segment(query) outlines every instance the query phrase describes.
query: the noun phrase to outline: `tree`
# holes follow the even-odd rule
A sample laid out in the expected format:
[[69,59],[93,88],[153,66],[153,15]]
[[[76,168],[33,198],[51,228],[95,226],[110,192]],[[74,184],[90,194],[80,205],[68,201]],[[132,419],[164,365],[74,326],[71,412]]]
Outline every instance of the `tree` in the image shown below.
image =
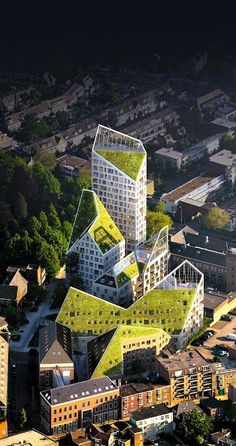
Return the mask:
[[61,223],[56,210],[52,203],[51,203],[49,207],[48,221],[51,226],[55,229],[61,229]]
[[169,230],[172,226],[173,222],[170,216],[159,211],[147,211],[147,219],[146,217],[147,225],[147,236],[148,238],[152,236],[155,233],[159,231],[165,226],[168,225]]
[[44,167],[42,163],[36,162],[33,167],[33,177],[37,184],[38,184],[40,191],[45,197],[50,198],[50,196],[54,196],[58,198],[59,198],[60,194],[60,184],[59,182],[51,172],[47,170],[45,166]]
[[91,172],[89,171],[80,171],[78,179],[76,181],[80,187],[82,189],[90,189],[91,187]]
[[63,303],[64,300],[66,295],[67,290],[65,286],[63,284],[59,284],[55,287],[54,292],[54,296],[53,301],[52,308],[60,308]]
[[163,201],[159,200],[156,205],[156,211],[159,212],[166,213],[166,205]]
[[63,220],[62,227],[63,233],[66,238],[67,241],[69,241],[72,231],[72,225],[69,221],[65,220],[64,222]]
[[222,209],[218,207],[212,207],[207,214],[203,220],[203,222],[204,226],[208,229],[218,230],[222,229],[228,224],[229,220],[229,214],[225,211]]
[[49,275],[54,275],[58,272],[60,268],[60,264],[57,252],[55,251],[54,247],[41,238],[39,238],[35,243],[35,255],[39,264],[40,264],[45,268]]
[[53,170],[55,167],[57,162],[55,153],[45,151],[43,152],[38,152],[35,157],[34,159],[37,161],[41,162],[48,170]]
[[13,327],[16,326],[16,325],[18,321],[17,311],[15,307],[8,305],[6,309],[6,319],[9,325]]
[[206,439],[213,429],[213,422],[210,417],[203,413],[197,410],[193,410],[192,412],[185,415],[182,422],[180,427],[181,429],[182,435],[184,438],[192,443],[202,445]]
[[13,212],[15,217],[18,221],[26,219],[28,214],[28,208],[27,203],[23,195],[19,192],[17,192],[15,196],[15,198],[13,202]]
[[23,428],[23,427],[27,422],[27,417],[26,410],[23,408],[21,408],[21,410],[19,412],[18,420],[21,428]]

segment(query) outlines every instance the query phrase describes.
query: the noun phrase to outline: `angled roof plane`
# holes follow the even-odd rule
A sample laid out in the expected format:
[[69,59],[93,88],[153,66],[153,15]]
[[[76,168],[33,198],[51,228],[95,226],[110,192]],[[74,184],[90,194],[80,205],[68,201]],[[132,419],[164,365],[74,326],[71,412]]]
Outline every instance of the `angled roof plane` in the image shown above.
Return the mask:
[[101,125],[99,125],[97,131],[93,146],[93,152],[95,152],[111,164],[127,175],[133,180],[137,179],[145,158],[146,152],[141,141],[130,136]]
[[119,243],[124,240],[122,235],[107,211],[94,191],[84,189],[81,196],[74,223],[71,238],[69,244],[69,252],[72,245],[87,232],[88,232],[103,254],[108,251]]

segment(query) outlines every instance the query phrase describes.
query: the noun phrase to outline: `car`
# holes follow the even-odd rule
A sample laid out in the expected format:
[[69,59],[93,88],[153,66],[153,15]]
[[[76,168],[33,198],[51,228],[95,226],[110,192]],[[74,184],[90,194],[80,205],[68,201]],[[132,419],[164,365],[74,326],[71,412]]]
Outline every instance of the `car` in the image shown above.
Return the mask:
[[227,315],[223,315],[221,316],[221,320],[226,321],[231,321],[232,320],[231,315],[230,317],[227,313]]
[[236,334],[234,333],[228,333],[230,334],[226,335],[226,338],[229,340],[236,341]]
[[200,346],[204,343],[200,340],[194,340],[192,343],[193,346]]

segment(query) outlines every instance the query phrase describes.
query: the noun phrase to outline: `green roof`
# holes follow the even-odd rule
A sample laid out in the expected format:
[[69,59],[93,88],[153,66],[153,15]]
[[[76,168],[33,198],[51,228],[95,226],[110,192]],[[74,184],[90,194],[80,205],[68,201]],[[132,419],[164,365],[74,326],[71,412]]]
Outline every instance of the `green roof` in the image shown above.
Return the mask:
[[96,152],[104,158],[118,168],[127,175],[134,180],[136,180],[138,176],[145,157],[145,151],[118,150],[110,149],[112,150],[96,149]]
[[[131,326],[127,327],[123,326],[119,326],[115,331],[91,376],[91,379],[98,378],[105,376],[109,376],[110,378],[114,378],[123,374],[123,359],[124,351],[122,347],[122,342],[126,339],[132,342],[132,339],[139,337],[145,338],[145,336],[155,335],[160,337],[160,343],[162,343],[162,349],[169,342],[170,338],[163,330],[154,328],[144,327],[137,327]],[[99,341],[99,338],[96,339]]]
[[124,269],[123,271],[118,274],[117,279],[117,283],[118,287],[120,287],[122,286],[130,280],[131,280],[139,275],[139,271],[138,266],[136,261],[133,261],[135,262],[125,268]]
[[88,190],[83,190],[79,207],[77,212],[70,242],[70,246],[78,239],[82,236],[85,231],[88,230],[89,234],[95,241],[102,252],[105,253],[124,239],[122,235],[112,219],[95,193],[95,192]]
[[197,289],[188,289],[166,290],[157,289],[150,291],[135,302],[127,309],[114,304],[74,288],[70,288],[57,317],[57,322],[67,326],[74,332],[80,335],[98,335],[106,332],[119,325],[148,326],[154,328],[161,328],[170,334],[176,333],[180,333],[187,317]]

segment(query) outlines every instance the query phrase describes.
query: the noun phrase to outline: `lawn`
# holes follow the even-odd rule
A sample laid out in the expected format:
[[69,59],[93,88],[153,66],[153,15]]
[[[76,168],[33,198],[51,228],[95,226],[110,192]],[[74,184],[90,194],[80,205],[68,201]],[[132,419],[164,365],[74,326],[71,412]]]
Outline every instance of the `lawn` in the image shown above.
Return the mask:
[[142,152],[137,151],[125,150],[112,150],[96,149],[96,152],[116,167],[117,167],[123,172],[135,181],[137,179],[145,157],[145,152],[141,151]]

